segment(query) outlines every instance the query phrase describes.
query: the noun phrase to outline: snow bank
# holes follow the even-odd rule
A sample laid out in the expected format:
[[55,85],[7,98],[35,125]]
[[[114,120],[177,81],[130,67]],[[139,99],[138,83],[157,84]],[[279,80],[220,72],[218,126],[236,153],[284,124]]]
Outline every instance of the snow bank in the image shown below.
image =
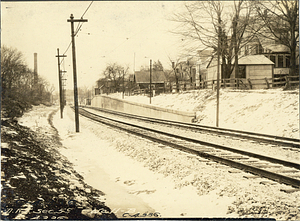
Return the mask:
[[[221,127],[244,130],[296,138],[300,138],[299,131],[299,89],[291,91],[283,91],[282,89],[256,90],[242,90],[220,89],[220,103],[219,126]],[[183,92],[179,94],[163,94],[156,96],[152,99],[152,104],[156,106],[174,109],[184,111],[196,111],[198,123],[205,125],[216,126],[216,92],[209,89]],[[125,96],[126,100],[143,103],[149,103],[149,98],[145,96]],[[121,94],[114,94],[109,96],[121,98]]]
[[[65,108],[65,117],[61,120],[58,113],[54,116],[53,121],[54,125],[60,133],[61,141],[65,148],[59,151],[64,155],[74,164],[74,168],[82,175],[87,183],[100,190],[106,194],[106,203],[118,217],[122,217],[123,214],[130,211],[132,214],[136,213],[155,212],[164,217],[180,217],[184,216],[193,217],[232,217],[234,214],[227,215],[228,206],[233,203],[233,197],[220,197],[216,191],[209,192],[208,195],[198,195],[196,187],[178,185],[173,181],[172,177],[152,171],[141,161],[133,158],[119,149],[123,147],[128,148],[127,143],[124,139],[139,147],[139,143],[135,143],[137,138],[131,138],[126,134],[121,135],[120,133],[96,123],[90,121],[84,118],[80,118],[80,133],[75,133],[74,122],[74,114],[69,108]],[[170,159],[179,154],[178,151],[172,152],[167,154]],[[141,154],[146,154],[144,142],[141,150]],[[149,158],[146,162],[150,162],[153,158]]]

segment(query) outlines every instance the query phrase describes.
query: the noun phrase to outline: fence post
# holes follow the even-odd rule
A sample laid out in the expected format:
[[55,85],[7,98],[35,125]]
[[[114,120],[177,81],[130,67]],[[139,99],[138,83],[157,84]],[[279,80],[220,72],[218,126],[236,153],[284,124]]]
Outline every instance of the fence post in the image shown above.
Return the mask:
[[267,89],[269,89],[270,88],[269,83],[266,77],[265,76],[266,86],[267,84]]
[[250,87],[251,90],[252,88],[252,84],[250,80],[250,78],[247,79]]
[[285,88],[289,88],[290,87],[289,78],[288,76],[285,76],[286,82]]

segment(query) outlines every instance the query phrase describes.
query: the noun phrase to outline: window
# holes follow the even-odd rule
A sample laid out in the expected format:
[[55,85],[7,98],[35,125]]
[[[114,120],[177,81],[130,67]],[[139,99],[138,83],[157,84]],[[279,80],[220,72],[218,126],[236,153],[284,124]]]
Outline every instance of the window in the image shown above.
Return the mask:
[[262,54],[263,53],[263,49],[261,45],[262,44],[256,44],[255,47],[255,54]]
[[246,78],[246,66],[244,65],[240,65],[238,66],[239,68],[239,72],[237,78]]
[[287,55],[286,58],[286,67],[289,68],[290,68],[290,56]]
[[255,54],[259,54],[259,45],[257,43],[255,46]]
[[278,67],[281,68],[283,67],[283,55],[278,55]]
[[249,53],[249,46],[247,45],[245,45],[245,55],[248,55]]
[[261,54],[262,54],[264,50],[261,44],[259,44],[259,47],[258,51],[259,49],[258,53]]
[[272,56],[271,54],[270,59],[274,64],[276,64],[275,57],[276,56]]
[[192,68],[192,74],[195,75],[196,73],[196,68]]

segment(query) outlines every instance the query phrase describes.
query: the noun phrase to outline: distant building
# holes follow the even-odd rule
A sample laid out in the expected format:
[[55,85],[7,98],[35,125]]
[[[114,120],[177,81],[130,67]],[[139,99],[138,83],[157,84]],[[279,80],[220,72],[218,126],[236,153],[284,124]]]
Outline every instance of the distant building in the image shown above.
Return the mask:
[[206,49],[204,50],[199,50],[197,54],[198,54],[199,57],[196,63],[196,86],[198,86],[200,82],[207,80],[207,67],[211,60],[214,53],[213,50],[210,50]]
[[[238,68],[239,68],[238,75],[236,78],[235,77],[231,77],[231,79],[238,79],[245,85],[248,85],[248,79],[255,82],[256,85],[252,88],[260,89],[261,88],[265,88],[266,86],[265,78],[270,79],[274,78],[274,62],[273,62],[269,59],[263,55],[249,55],[240,58]],[[213,81],[217,79],[217,59],[213,58],[207,67],[207,75],[206,77],[208,81]],[[234,76],[235,71],[234,69],[232,75],[230,76]],[[221,71],[219,72],[220,76],[219,76],[221,80]]]
[[[280,77],[288,75],[290,70],[290,52],[288,47],[277,42],[267,39],[257,39],[246,45],[240,50],[239,55],[241,56],[252,55],[256,55],[260,54],[263,55],[269,59],[274,63],[274,77]],[[297,58],[297,66],[299,66],[299,62]]]
[[[271,61],[273,64],[273,72],[272,77],[275,78],[273,82],[277,82],[276,78],[282,77],[288,75],[290,71],[290,51],[288,47],[280,43],[280,41],[276,40],[273,36],[274,33],[270,33],[270,32],[266,26],[261,33],[258,33],[253,37],[251,32],[245,31],[243,38],[247,39],[251,38],[250,42],[244,42],[245,44],[240,48],[238,53],[239,61],[239,72],[238,76],[235,76],[235,71],[233,70],[230,76],[231,79],[236,78],[243,78],[246,72],[246,66],[253,67],[252,65],[260,65],[255,68],[258,74],[254,74],[254,68],[249,75],[251,79],[254,75],[259,76],[259,75],[263,78],[269,78],[270,75],[266,72],[261,72],[258,67],[262,67],[261,65],[267,65]],[[200,58],[198,62],[199,68],[199,74],[201,71],[201,80],[205,81],[216,80],[217,78],[217,56],[216,52],[210,54],[210,59],[204,59]],[[275,35],[285,37],[287,33],[282,33],[282,29],[278,29],[278,34],[275,29]],[[284,21],[280,21],[274,20],[275,24],[281,27],[284,27]],[[254,64],[256,59],[257,58],[262,58],[261,62],[264,62],[264,64]],[[220,79],[223,79],[222,75],[222,71],[221,64],[222,62],[220,57]],[[248,57],[254,55],[262,55],[269,60],[266,60],[259,56],[255,57]],[[296,67],[299,72],[299,59],[296,59]],[[251,64],[247,63],[242,64],[243,62],[251,60]],[[205,50],[201,53],[208,54]],[[234,58],[232,61],[232,65],[234,65]],[[206,66],[206,70],[202,67]],[[299,51],[298,46],[296,51]],[[198,56],[201,56],[200,52]]]
[[[150,71],[148,70],[145,70],[141,71],[135,71],[133,78],[134,82],[136,85],[136,89],[145,90],[145,93],[148,93],[150,88]],[[155,90],[155,93],[159,93],[164,92],[165,86],[165,84],[167,81],[164,71],[152,71],[151,75],[151,79],[152,89]]]
[[177,85],[178,83],[178,90],[185,90],[196,86],[196,81],[200,78],[197,74],[197,61],[195,57],[191,57],[184,60],[178,61],[177,63],[173,62],[172,68],[173,68],[168,74],[168,78],[171,83],[174,87],[176,83]]
[[274,62],[267,58],[263,55],[251,55],[243,57],[239,60],[239,74],[238,78],[245,79],[251,79],[252,83],[256,82],[253,88],[257,89],[266,88],[265,84],[266,84],[265,78],[270,79],[274,78]]

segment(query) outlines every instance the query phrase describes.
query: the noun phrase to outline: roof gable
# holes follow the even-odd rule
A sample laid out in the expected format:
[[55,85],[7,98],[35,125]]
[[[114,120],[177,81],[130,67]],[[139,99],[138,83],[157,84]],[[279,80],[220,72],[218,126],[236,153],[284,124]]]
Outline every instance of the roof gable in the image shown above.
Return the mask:
[[240,64],[238,65],[270,65],[275,64],[272,61],[263,55],[250,55],[243,57],[239,59],[238,63]]

